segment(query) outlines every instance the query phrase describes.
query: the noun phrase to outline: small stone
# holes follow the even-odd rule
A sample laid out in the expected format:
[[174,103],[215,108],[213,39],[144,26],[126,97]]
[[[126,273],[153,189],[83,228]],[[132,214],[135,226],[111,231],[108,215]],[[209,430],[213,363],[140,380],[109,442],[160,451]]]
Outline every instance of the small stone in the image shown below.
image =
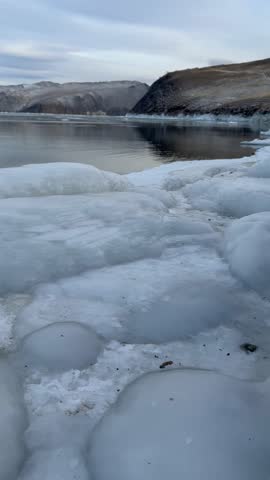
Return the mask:
[[160,369],[163,369],[167,367],[168,366],[169,366],[173,365],[173,361],[166,361],[160,365]]
[[248,343],[245,343],[243,344],[239,347],[247,353],[253,353],[259,348],[256,345]]

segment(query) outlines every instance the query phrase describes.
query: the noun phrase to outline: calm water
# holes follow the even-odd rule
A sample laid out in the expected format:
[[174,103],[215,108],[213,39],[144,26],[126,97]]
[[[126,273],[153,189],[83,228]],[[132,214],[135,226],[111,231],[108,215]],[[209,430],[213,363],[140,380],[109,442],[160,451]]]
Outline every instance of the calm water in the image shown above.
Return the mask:
[[251,140],[259,136],[257,132],[248,127],[243,127],[220,125],[216,126],[196,124],[146,123],[118,118],[86,118],[85,120],[80,117],[30,116],[2,115],[0,119],[0,167],[12,167],[32,163],[63,162],[79,162],[93,165],[101,169],[108,170],[119,173],[126,173],[156,166],[162,163],[180,160],[229,158],[237,158],[255,153],[253,148],[240,146],[240,142],[244,140]]

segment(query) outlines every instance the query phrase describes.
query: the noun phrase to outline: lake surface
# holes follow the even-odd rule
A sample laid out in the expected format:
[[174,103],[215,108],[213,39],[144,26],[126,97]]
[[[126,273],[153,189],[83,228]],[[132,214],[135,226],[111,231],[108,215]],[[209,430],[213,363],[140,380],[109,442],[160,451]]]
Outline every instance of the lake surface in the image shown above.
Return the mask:
[[6,115],[0,115],[0,167],[11,167],[34,163],[61,162],[78,162],[93,165],[101,169],[123,174],[156,166],[160,164],[179,160],[237,158],[254,154],[254,149],[248,146],[241,146],[239,142],[252,140],[258,136],[258,131],[247,126],[202,124],[194,123],[146,122],[118,117],[73,117],[49,115]]

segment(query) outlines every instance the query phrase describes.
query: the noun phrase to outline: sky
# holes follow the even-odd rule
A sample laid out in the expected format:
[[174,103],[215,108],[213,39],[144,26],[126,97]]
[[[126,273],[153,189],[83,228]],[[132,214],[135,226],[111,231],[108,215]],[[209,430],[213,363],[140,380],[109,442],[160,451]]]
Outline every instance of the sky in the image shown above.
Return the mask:
[[32,83],[43,80],[48,80],[60,82],[75,81],[139,80],[150,84],[159,77],[169,71],[217,64],[252,60],[270,57],[270,31],[269,27],[270,7],[270,0],[0,0],[0,84]]

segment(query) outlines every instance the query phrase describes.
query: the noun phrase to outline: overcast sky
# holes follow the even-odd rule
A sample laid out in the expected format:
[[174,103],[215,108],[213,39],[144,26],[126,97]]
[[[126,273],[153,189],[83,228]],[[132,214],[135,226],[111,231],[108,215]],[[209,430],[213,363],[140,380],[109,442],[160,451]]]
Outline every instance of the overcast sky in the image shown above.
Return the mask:
[[0,0],[0,83],[23,83],[44,80],[63,81],[91,81],[125,79],[140,80],[150,83],[167,71],[219,63],[242,61],[270,57],[270,31],[269,27],[270,7],[270,0],[91,0]]

